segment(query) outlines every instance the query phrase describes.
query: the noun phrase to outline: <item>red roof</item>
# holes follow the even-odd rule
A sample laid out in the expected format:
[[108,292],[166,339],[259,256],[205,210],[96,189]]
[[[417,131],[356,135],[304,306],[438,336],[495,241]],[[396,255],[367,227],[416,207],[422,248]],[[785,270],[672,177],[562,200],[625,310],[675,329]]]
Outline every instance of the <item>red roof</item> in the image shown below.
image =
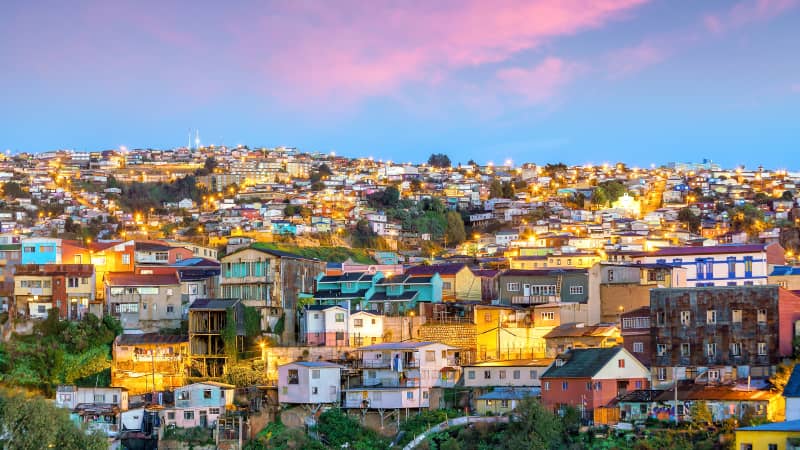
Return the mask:
[[713,254],[740,253],[746,253],[763,252],[767,248],[762,244],[751,244],[749,245],[728,245],[697,247],[670,247],[662,248],[654,252],[643,252],[635,254],[638,256],[667,256],[690,255]]
[[107,281],[110,286],[154,286],[175,285],[179,284],[178,276],[174,273],[168,274],[150,274],[146,275],[127,273],[109,273],[107,276]]

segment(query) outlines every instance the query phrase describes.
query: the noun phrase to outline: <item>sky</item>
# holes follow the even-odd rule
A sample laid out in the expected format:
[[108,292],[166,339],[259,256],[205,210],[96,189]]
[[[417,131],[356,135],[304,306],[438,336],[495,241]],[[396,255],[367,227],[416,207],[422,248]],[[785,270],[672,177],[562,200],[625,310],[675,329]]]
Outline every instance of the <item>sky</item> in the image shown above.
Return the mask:
[[423,162],[432,153],[447,153],[454,162],[565,162],[571,164],[618,162],[643,166],[708,158],[727,167],[741,165],[800,170],[800,0],[681,1],[671,0],[366,0],[211,1],[1,0],[0,5],[0,151],[97,150],[120,148],[166,148],[186,145],[190,130],[198,130],[203,145],[295,146],[301,149],[406,162]]

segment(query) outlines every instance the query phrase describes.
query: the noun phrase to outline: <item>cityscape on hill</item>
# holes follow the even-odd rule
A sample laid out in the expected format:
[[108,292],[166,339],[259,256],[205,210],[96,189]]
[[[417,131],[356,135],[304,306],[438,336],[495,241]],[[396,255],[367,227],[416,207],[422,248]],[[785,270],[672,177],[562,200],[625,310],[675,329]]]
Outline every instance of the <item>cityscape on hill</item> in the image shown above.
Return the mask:
[[7,450],[800,450],[800,0],[405,0],[115,1],[1,0],[0,5],[0,448]]

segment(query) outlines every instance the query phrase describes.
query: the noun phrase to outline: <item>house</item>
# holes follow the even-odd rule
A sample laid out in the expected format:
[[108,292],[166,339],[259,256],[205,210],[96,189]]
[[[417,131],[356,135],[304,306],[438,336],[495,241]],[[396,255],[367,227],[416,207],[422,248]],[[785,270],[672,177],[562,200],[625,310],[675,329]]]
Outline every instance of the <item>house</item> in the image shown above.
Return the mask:
[[532,270],[510,269],[499,275],[499,293],[500,303],[508,305],[532,305],[544,303],[567,302],[588,303],[588,274],[586,269],[556,269]]
[[553,357],[558,354],[574,349],[589,348],[603,348],[614,347],[622,343],[619,333],[619,329],[614,325],[609,324],[587,325],[581,322],[573,322],[559,325],[555,327],[544,336],[547,348],[546,353],[549,357]]
[[668,264],[624,263],[619,262],[615,263],[601,262],[593,266],[589,271],[589,293],[592,322],[619,323],[621,314],[643,307],[650,307],[650,290],[654,288],[677,287],[686,287],[686,269]]
[[311,362],[307,361],[299,361],[278,366],[278,400],[280,404],[337,404],[341,402],[341,372],[342,366],[324,361]]
[[786,421],[793,421],[800,420],[800,365],[796,365],[793,369],[789,379],[783,390],[783,396],[785,400]]
[[541,389],[537,387],[498,387],[493,390],[482,394],[478,396],[475,402],[477,415],[504,415],[509,414],[516,408],[520,401],[530,397],[539,397],[541,394]]
[[305,322],[305,327],[301,326],[301,329],[305,328],[305,333],[304,340],[307,345],[318,346],[345,346],[349,344],[349,313],[347,309],[337,305],[306,305],[301,323]]
[[476,388],[483,390],[495,387],[541,387],[540,378],[555,360],[542,358],[537,359],[504,360],[475,363],[463,366],[463,383],[465,387]]
[[784,249],[778,244],[755,244],[741,245],[737,244],[699,247],[669,247],[650,252],[638,253],[630,258],[635,262],[640,262],[646,264],[670,264],[677,267],[682,267],[687,270],[686,277],[687,286],[693,287],[758,285],[767,284],[769,268],[774,265],[781,265],[785,263]]
[[325,270],[326,262],[286,252],[259,247],[255,246],[238,250],[221,258],[220,292],[223,298],[241,299],[245,305],[261,308],[263,318],[262,329],[274,328],[280,318],[284,317],[284,330],[281,337],[283,344],[293,344],[299,340],[297,304],[300,298],[314,294],[316,276]]
[[561,410],[568,405],[580,409],[584,418],[591,417],[595,410],[605,407],[613,400],[632,390],[648,389],[650,376],[648,369],[644,366],[631,354],[621,346],[607,348],[595,348],[573,349],[557,357],[554,363],[541,377],[542,387],[542,404],[554,411]]
[[200,377],[219,377],[223,375],[228,357],[225,351],[225,343],[223,337],[223,332],[228,324],[228,311],[231,311],[235,323],[234,327],[237,336],[241,338],[245,335],[245,308],[240,299],[198,299],[193,302],[189,309],[188,321],[189,343],[189,352],[192,366]]
[[785,289],[795,291],[800,289],[800,267],[786,266],[774,266],[768,277],[768,284],[775,284],[779,285]]
[[488,303],[499,299],[499,276],[502,271],[489,269],[475,269],[473,271],[474,275],[480,278],[481,282],[481,300]]
[[621,314],[621,337],[623,342],[623,346],[646,366],[649,367],[651,362],[651,357],[654,350],[652,343],[650,320],[650,308],[647,306],[630,311]]
[[482,291],[480,279],[474,275],[470,268],[466,264],[452,263],[447,264],[422,265],[409,268],[405,273],[412,276],[432,276],[437,274],[441,277],[442,283],[442,301],[469,300],[481,300]]
[[173,264],[182,260],[191,258],[194,256],[191,250],[181,247],[172,246],[165,242],[159,241],[135,241],[135,255],[134,260],[136,265],[164,265]]
[[161,420],[164,426],[169,426],[173,425],[180,428],[202,427],[207,428],[215,426],[219,417],[225,413],[226,409],[233,408],[233,403],[235,386],[228,384],[210,381],[205,381],[192,384],[175,389],[174,394],[174,407],[164,409],[161,414]]
[[734,448],[738,450],[795,450],[800,448],[800,420],[793,420],[791,421],[779,422],[739,428],[735,429],[735,444]]
[[14,310],[19,314],[25,317],[36,318],[46,318],[50,309],[56,309],[61,319],[78,320],[90,311],[99,316],[103,315],[102,310],[98,308],[91,309],[95,301],[95,278],[94,267],[89,264],[24,264],[16,266],[14,277]]
[[179,328],[182,315],[182,305],[180,283],[175,271],[171,273],[146,275],[126,273],[111,273],[107,275],[105,283],[106,287],[106,293],[107,313],[114,317],[119,318],[124,329],[138,329],[144,332],[157,332],[162,329],[174,329]]
[[62,264],[61,256],[62,240],[58,238],[49,238],[37,237],[35,238],[25,238],[21,239],[22,252],[20,264]]
[[349,333],[350,341],[349,345],[353,347],[360,347],[366,345],[371,345],[383,342],[384,330],[384,317],[376,312],[366,311],[358,311],[349,315]]
[[123,334],[116,337],[112,347],[111,385],[125,387],[133,395],[142,394],[156,390],[161,391],[183,386],[186,382],[189,359],[188,335],[164,335],[155,333],[145,334]]
[[92,264],[95,269],[95,287],[97,299],[101,301],[105,299],[104,281],[108,273],[117,272],[134,272],[135,244],[133,240],[124,241],[92,242],[84,246],[81,242],[63,240],[62,245],[62,262],[73,264]]
[[458,348],[434,342],[405,341],[379,344],[358,348],[359,359],[355,362],[354,367],[361,370],[361,385],[351,385],[345,389],[344,408],[394,409],[430,407],[430,390],[436,387],[454,387],[456,380],[457,366],[454,355]]
[[672,368],[676,366],[678,379],[702,379],[713,383],[747,377],[769,377],[782,357],[791,355],[795,323],[800,317],[800,298],[777,286],[767,286],[747,286],[653,289],[651,293],[650,321],[652,338],[655,349],[651,367],[654,383],[669,384],[672,380]]
[[128,410],[128,393],[126,389],[118,387],[97,387],[93,388],[87,387],[65,386],[57,386],[55,402],[56,407],[70,409],[70,416],[73,421],[85,427],[90,432],[99,432],[110,438],[116,437],[121,430],[120,423],[120,417],[121,413]]
[[[430,275],[408,273],[384,277],[376,282],[373,294],[368,298],[364,309],[375,311],[385,316],[401,316],[417,309],[421,303],[438,304],[442,302],[445,282],[439,273],[434,273]],[[450,283],[456,283],[454,277]],[[464,274],[465,278],[469,276]]]

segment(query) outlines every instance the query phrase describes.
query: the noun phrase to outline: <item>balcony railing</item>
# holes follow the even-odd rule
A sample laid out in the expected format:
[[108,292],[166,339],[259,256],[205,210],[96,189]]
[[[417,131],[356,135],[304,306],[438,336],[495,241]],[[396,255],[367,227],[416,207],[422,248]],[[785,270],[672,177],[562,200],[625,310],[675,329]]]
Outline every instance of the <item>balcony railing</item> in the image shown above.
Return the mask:
[[555,303],[559,302],[559,297],[554,295],[534,295],[530,296],[511,296],[511,304],[540,304]]
[[[383,359],[357,360],[353,362],[353,368],[360,369],[386,369],[391,368],[391,358],[387,358]],[[402,366],[404,369],[409,368],[419,368],[419,360],[406,361],[402,361]]]

